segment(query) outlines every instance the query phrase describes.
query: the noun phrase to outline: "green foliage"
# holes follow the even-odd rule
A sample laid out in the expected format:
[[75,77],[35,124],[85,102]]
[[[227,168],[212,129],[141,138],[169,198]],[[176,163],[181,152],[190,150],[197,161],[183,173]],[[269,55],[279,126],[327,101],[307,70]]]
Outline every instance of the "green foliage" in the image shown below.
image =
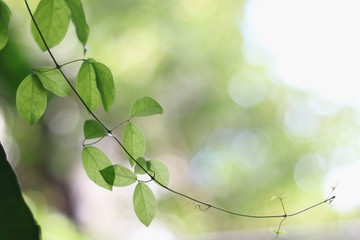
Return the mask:
[[114,186],[119,187],[123,187],[128,186],[132,184],[137,181],[137,176],[132,172],[128,169],[122,166],[118,165],[112,165],[100,171],[101,174],[107,183]]
[[95,110],[99,105],[101,101],[101,98],[100,93],[97,87],[96,78],[96,74],[92,64],[88,61],[84,61],[81,66],[80,70],[77,77],[77,82],[76,87],[79,94],[91,111]]
[[149,173],[160,183],[165,186],[168,186],[170,178],[168,169],[165,164],[158,160],[150,160],[147,162],[148,170],[149,168]]
[[11,14],[11,12],[7,5],[2,1],[0,0],[0,50],[4,48],[8,40],[8,27]]
[[82,159],[83,165],[88,177],[98,185],[109,190],[112,190],[112,185],[106,182],[102,175],[101,175],[100,171],[112,165],[111,161],[108,158],[102,151],[95,147],[89,146],[83,149],[82,155]]
[[115,88],[112,74],[109,68],[105,65],[99,62],[92,61],[91,63],[95,71],[97,87],[100,93],[104,109],[108,112],[111,108],[114,102],[115,98]]
[[98,138],[106,136],[107,133],[103,126],[97,121],[95,120],[86,120],[84,124],[84,133],[85,139],[91,139]]
[[[125,128],[123,134],[123,143],[128,152],[133,158],[138,159],[138,158],[143,156],[145,152],[146,144],[144,135],[142,131],[138,126],[133,123],[128,123]],[[125,151],[125,154],[129,161],[132,166],[136,163],[134,161]]]
[[19,114],[26,120],[31,124],[35,123],[43,114],[46,108],[47,104],[47,94],[38,77],[34,74],[30,74],[22,81],[17,90],[16,97],[16,104]]
[[[34,14],[35,19],[46,42],[49,48],[51,48],[57,45],[62,41],[66,34],[69,26],[70,20],[69,10],[64,0],[41,0],[38,5]],[[46,51],[46,48],[34,24],[31,25],[31,31],[36,42],[43,51]]]
[[56,95],[59,96],[65,97],[66,96],[70,96],[71,92],[71,89],[69,85],[64,77],[59,70],[55,69],[51,67],[43,67],[38,69],[33,73],[39,78],[41,82],[44,87],[45,88]]
[[0,239],[6,239],[13,240],[17,239],[40,240],[40,231],[39,227],[36,223],[30,210],[24,201],[19,183],[15,173],[7,160],[5,152],[2,145],[0,143]]
[[[158,160],[151,160],[147,161],[142,157],[141,157],[137,159],[137,164],[135,166],[134,170],[136,174],[143,174],[147,173],[142,169],[144,169],[160,183],[165,186],[168,186],[170,178],[168,169],[165,164]],[[141,169],[140,165],[141,166],[143,167]]]
[[147,163],[147,162],[143,157],[139,157],[137,160],[137,164],[135,165],[134,170],[136,174],[145,174],[147,173],[143,170],[144,168],[147,172],[149,169]]
[[77,36],[80,42],[85,46],[87,42],[89,34],[89,27],[86,21],[85,13],[84,12],[83,6],[80,0],[65,0],[70,10],[71,14],[71,18],[75,26],[76,30]]
[[141,183],[138,183],[135,189],[133,196],[133,206],[136,214],[138,218],[144,225],[149,226],[153,219],[156,213],[156,204],[155,197],[150,188],[145,184],[140,182]]
[[105,111],[109,111],[114,103],[115,97],[115,88],[112,74],[109,68],[103,64],[92,59],[87,59],[89,60],[84,61],[80,69],[77,79],[77,90],[80,95],[91,111],[95,110],[102,101]]
[[162,114],[163,112],[163,110],[159,103],[152,98],[148,97],[144,97],[142,98],[137,100],[134,104],[132,108],[131,115],[131,117],[137,117],[148,116],[158,114]]

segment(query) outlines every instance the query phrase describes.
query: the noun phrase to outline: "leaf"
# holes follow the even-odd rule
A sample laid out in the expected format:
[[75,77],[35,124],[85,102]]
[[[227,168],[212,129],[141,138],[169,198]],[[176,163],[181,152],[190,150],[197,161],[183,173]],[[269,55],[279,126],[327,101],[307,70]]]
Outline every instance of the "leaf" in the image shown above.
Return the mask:
[[9,240],[14,239],[40,240],[40,229],[35,220],[29,208],[25,202],[21,192],[21,188],[15,173],[7,159],[4,150],[0,142],[0,214],[0,239]]
[[8,27],[11,15],[11,12],[7,5],[2,1],[0,0],[0,50],[4,48],[8,40]]
[[112,165],[100,171],[101,174],[105,180],[105,181],[111,185],[119,187],[123,187],[128,186],[137,181],[137,176],[132,172],[128,169],[122,166],[118,165]]
[[102,151],[95,147],[89,146],[88,146],[83,149],[82,156],[82,160],[85,171],[88,177],[98,185],[109,190],[112,190],[112,185],[108,184],[104,179],[100,172],[103,169],[107,168],[107,167],[112,165],[111,161],[108,158]]
[[100,138],[106,136],[107,134],[106,130],[98,121],[94,120],[86,120],[84,124],[84,133],[85,139],[89,139]]
[[[142,131],[138,126],[133,123],[128,123],[125,128],[124,130],[123,137],[123,142],[124,146],[128,152],[133,158],[137,159],[142,156],[143,156],[145,152],[146,144],[144,135]],[[132,166],[136,163],[134,161],[125,151],[125,154],[129,161]]]
[[[69,26],[70,21],[70,17],[68,8],[64,0],[41,0],[34,14],[35,19],[40,30],[49,48],[51,48],[57,45],[62,41],[65,36]],[[41,37],[36,28],[35,24],[32,24],[31,29],[32,34],[36,42],[43,51],[46,51],[46,48]]]
[[89,34],[89,27],[86,21],[86,19],[83,7],[81,0],[65,0],[70,10],[71,14],[71,18],[75,26],[76,30],[77,36],[80,42],[85,46],[87,42]]
[[133,197],[133,206],[136,214],[138,218],[144,225],[149,226],[153,219],[156,213],[156,204],[155,197],[151,190],[146,184],[142,183],[138,183],[135,189]]
[[158,114],[162,114],[163,112],[163,110],[159,103],[152,98],[148,97],[144,97],[142,98],[137,100],[134,104],[132,108],[131,115],[131,117],[135,117],[148,116]]
[[147,162],[143,157],[139,157],[137,160],[138,164],[136,164],[134,170],[136,174],[146,174],[146,172],[139,166],[142,166],[146,171],[150,170],[148,168]]
[[115,88],[113,78],[113,76],[109,68],[105,65],[99,62],[91,61],[92,64],[96,74],[96,79],[97,87],[100,93],[103,105],[106,112],[108,112],[111,108],[114,102],[115,98]]
[[29,75],[22,81],[17,90],[16,97],[16,104],[19,114],[32,125],[34,123],[42,116],[45,111],[47,104],[47,94],[39,79],[35,74]]
[[271,228],[268,230],[278,235],[285,234],[286,234],[286,231],[280,231],[274,228]]
[[58,96],[70,96],[71,92],[71,88],[70,86],[64,77],[58,69],[54,69],[51,67],[44,67],[37,69],[33,74],[37,75],[41,82],[44,87],[51,92]]
[[100,94],[98,88],[97,88],[95,71],[92,65],[89,61],[84,61],[82,64],[77,77],[77,82],[76,87],[79,94],[91,111],[95,110],[99,105],[101,102]]
[[149,173],[159,182],[163,185],[166,186],[168,186],[170,178],[168,169],[165,164],[158,160],[149,160],[147,163],[149,169]]

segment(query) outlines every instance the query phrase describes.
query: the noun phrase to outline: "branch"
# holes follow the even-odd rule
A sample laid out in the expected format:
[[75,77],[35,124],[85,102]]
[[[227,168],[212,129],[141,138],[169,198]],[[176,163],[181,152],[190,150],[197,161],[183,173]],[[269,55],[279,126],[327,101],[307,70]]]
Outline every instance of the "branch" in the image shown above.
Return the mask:
[[[242,217],[253,218],[284,218],[281,223],[288,217],[295,216],[309,210],[325,203],[331,202],[336,196],[329,197],[325,200],[292,214],[287,214],[284,210],[284,214],[276,215],[255,215],[240,213],[228,210],[205,202],[185,194],[177,191],[164,185],[160,182],[145,169],[129,152],[118,138],[112,134],[112,131],[120,125],[130,120],[130,119],[123,122],[114,128],[112,129],[107,128],[103,122],[96,116],[94,112],[90,110],[90,109],[72,85],[68,78],[64,73],[61,68],[67,64],[59,65],[51,51],[40,29],[28,4],[27,0],[24,0],[29,13],[34,24],[50,56],[56,67],[61,73],[67,82],[82,104],[87,110],[93,118],[101,124],[107,132],[109,137],[112,137],[119,145],[124,151],[150,178],[160,186],[170,192],[199,204],[199,208],[201,209],[200,206],[205,206],[205,210],[212,208],[219,211],[233,215]],[[80,59],[69,62],[70,63],[78,61],[82,61],[84,59]]]

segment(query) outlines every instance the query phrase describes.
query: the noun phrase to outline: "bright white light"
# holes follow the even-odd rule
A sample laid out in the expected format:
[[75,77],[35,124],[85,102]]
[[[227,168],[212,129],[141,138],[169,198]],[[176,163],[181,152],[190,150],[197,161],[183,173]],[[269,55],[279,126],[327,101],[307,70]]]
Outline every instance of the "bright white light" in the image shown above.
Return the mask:
[[360,168],[360,162],[358,161],[343,166],[334,168],[328,175],[326,178],[324,186],[324,192],[327,193],[330,191],[330,186],[337,186],[335,190],[336,199],[334,201],[334,208],[340,211],[347,212],[351,211],[356,208],[360,206],[360,194],[358,190],[358,184],[360,181],[360,174],[359,176]]
[[360,96],[359,92],[360,84],[360,30],[359,26],[360,18],[360,1],[352,0],[250,0],[246,7],[245,17],[242,28],[245,42],[245,53],[248,60],[257,64],[267,64],[274,69],[278,77],[287,84],[304,89],[316,92],[336,103],[360,106]]
[[[313,92],[326,99],[339,105],[347,105],[356,107],[360,109],[360,29],[360,1],[352,0],[249,0],[246,6],[244,18],[241,27],[244,37],[244,53],[248,62],[257,65],[264,65],[273,70],[274,75],[282,82],[288,85]],[[358,189],[360,166],[359,159],[353,159],[339,165],[334,164],[332,169],[326,177],[325,185],[327,193],[331,185],[339,184],[336,194],[335,207],[340,210],[347,211],[360,206],[360,196],[356,195]],[[289,114],[287,122],[295,126],[296,122]],[[312,119],[304,125],[311,127]],[[348,159],[343,154],[340,159]]]

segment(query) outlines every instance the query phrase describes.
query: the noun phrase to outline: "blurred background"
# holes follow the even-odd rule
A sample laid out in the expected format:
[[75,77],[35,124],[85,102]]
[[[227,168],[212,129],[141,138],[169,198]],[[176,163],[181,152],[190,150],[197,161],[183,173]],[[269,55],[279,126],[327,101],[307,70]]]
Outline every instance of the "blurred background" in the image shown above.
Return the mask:
[[[222,1],[200,0],[83,0],[90,29],[87,55],[109,66],[114,75],[117,93],[113,110],[107,115],[101,108],[95,112],[110,128],[127,119],[132,105],[136,99],[146,96],[154,97],[164,108],[164,114],[134,120],[145,132],[147,143],[146,159],[159,159],[168,165],[171,177],[170,188],[232,211],[258,215],[283,213],[279,201],[269,201],[273,195],[288,195],[284,200],[287,213],[295,212],[325,199],[334,186],[336,198],[332,205],[323,205],[285,221],[282,230],[288,232],[280,239],[359,239],[360,209],[359,175],[360,167],[360,97],[359,90],[360,68],[360,3],[355,0],[226,0]],[[212,209],[201,211],[192,203],[150,184],[157,198],[157,215],[148,229],[137,220],[132,207],[133,186],[108,191],[99,187],[88,179],[82,167],[81,156],[83,136],[82,129],[83,122],[90,117],[75,96],[64,98],[50,96],[47,111],[38,124],[31,126],[18,116],[15,105],[15,94],[20,81],[35,68],[52,65],[51,59],[36,46],[30,33],[30,19],[22,0],[6,1],[12,11],[9,44],[0,54],[0,139],[18,175],[28,202],[42,228],[44,240],[60,240],[170,239],[271,239],[275,236],[269,229],[278,227],[279,219],[251,219],[232,216]],[[60,63],[82,58],[82,47],[76,38],[74,27],[70,26],[66,39],[52,51]],[[105,139],[97,144],[116,164],[128,164],[117,144],[110,139]],[[75,63],[62,68],[73,81],[81,63]],[[31,6],[34,11],[38,1],[31,1]],[[122,131],[120,127],[115,133],[121,137]]]

